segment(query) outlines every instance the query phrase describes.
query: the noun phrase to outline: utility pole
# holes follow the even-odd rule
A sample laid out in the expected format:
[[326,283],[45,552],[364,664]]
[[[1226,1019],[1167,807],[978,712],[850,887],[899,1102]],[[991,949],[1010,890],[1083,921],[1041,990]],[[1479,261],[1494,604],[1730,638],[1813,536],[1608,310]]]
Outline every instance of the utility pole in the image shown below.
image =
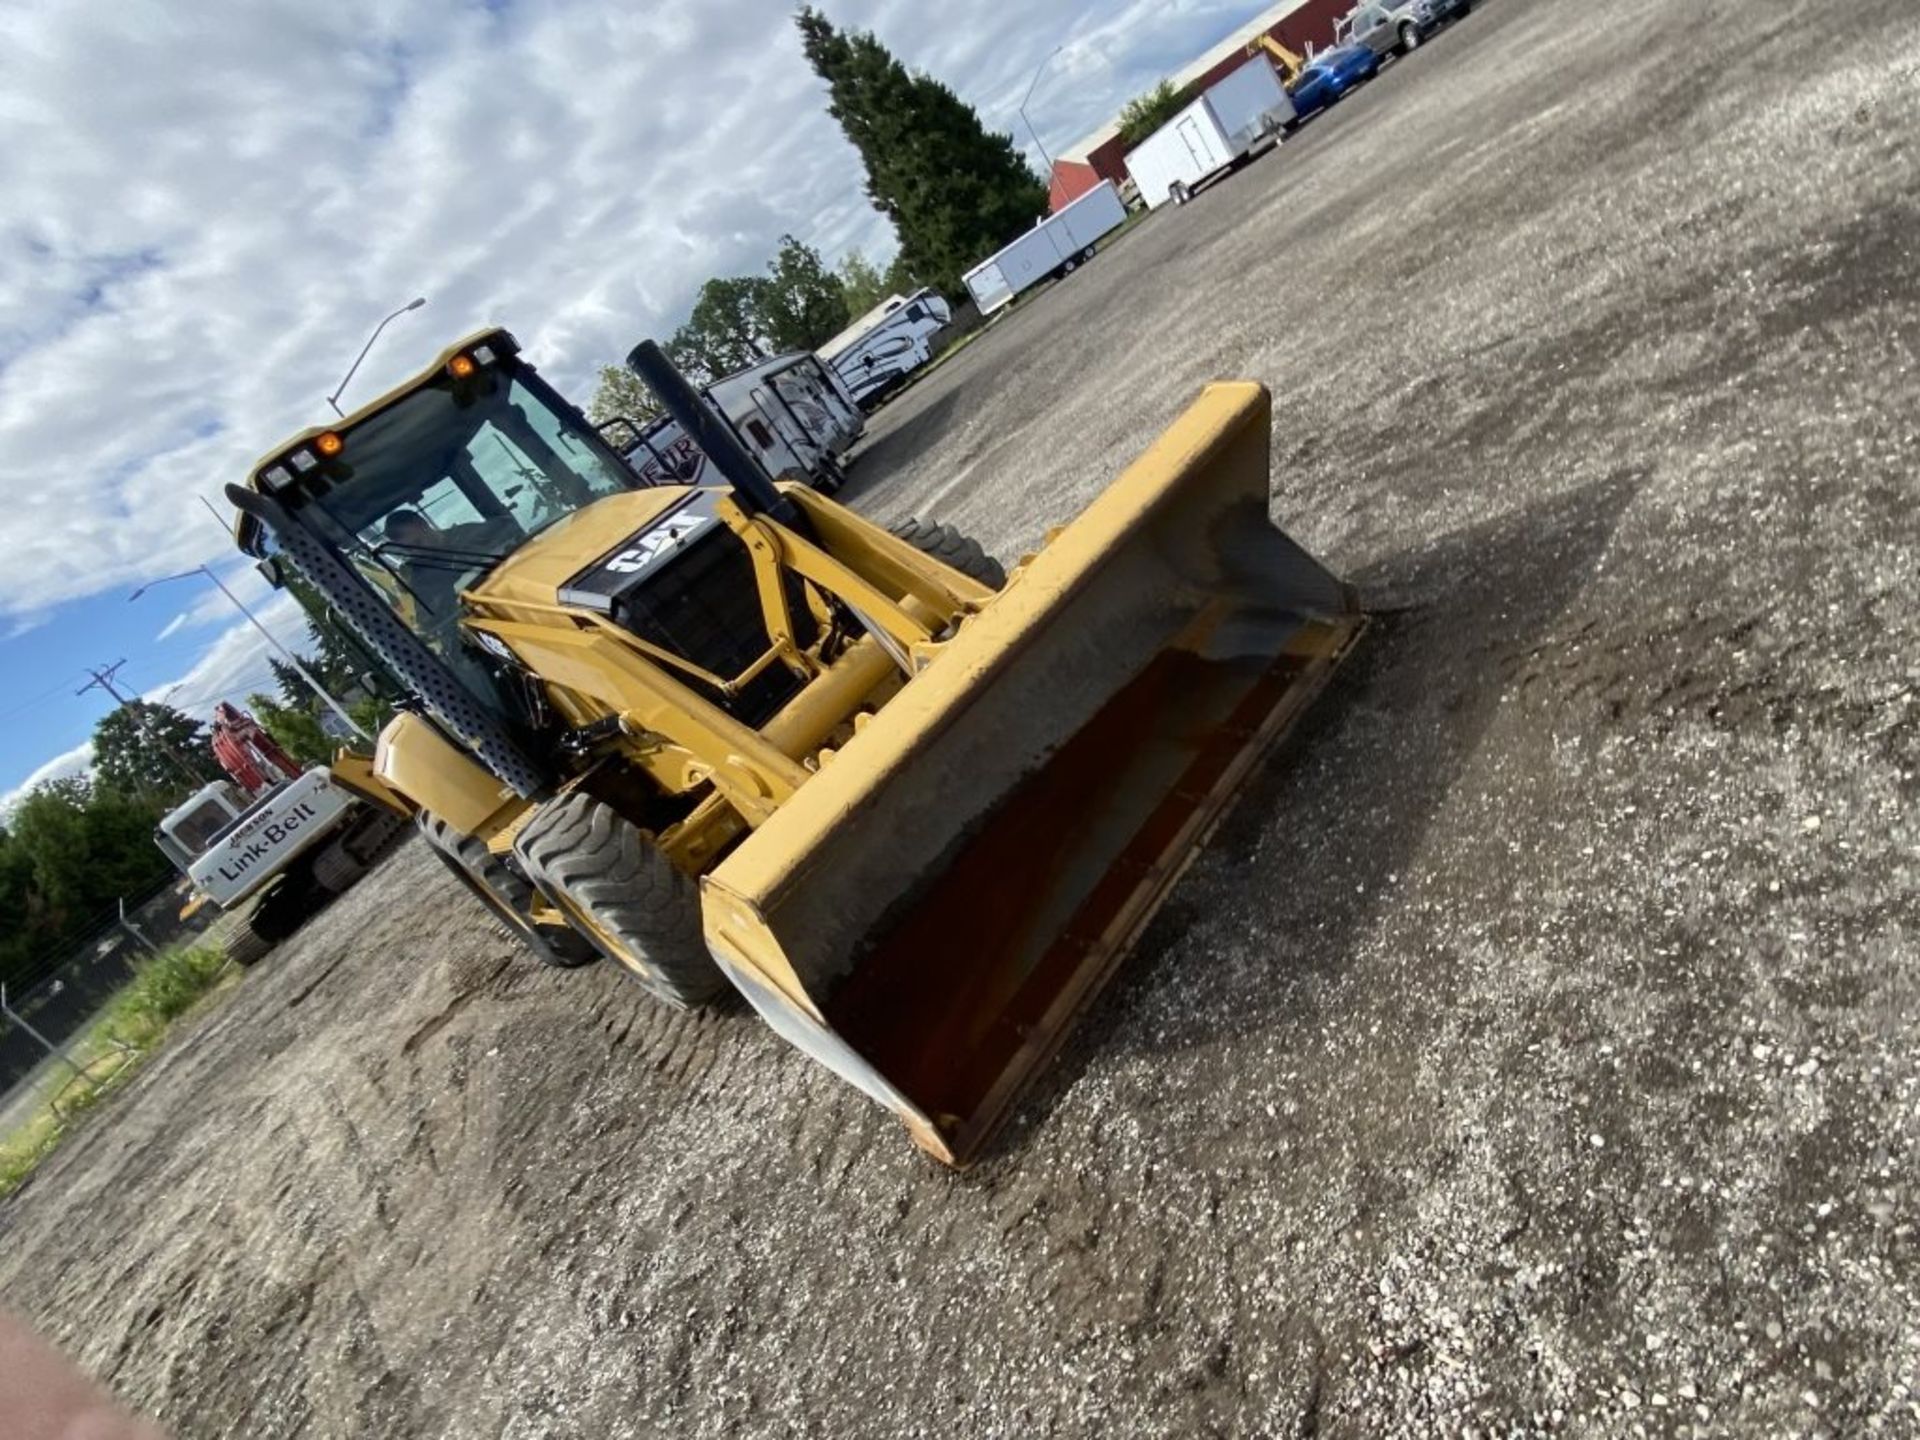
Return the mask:
[[191,789],[197,789],[203,783],[201,775],[179,752],[171,743],[157,738],[149,727],[146,716],[138,699],[120,693],[116,675],[126,662],[122,659],[105,668],[89,667],[87,672],[93,678],[75,694],[82,695],[95,688],[102,689],[130,714],[143,739],[166,755]]

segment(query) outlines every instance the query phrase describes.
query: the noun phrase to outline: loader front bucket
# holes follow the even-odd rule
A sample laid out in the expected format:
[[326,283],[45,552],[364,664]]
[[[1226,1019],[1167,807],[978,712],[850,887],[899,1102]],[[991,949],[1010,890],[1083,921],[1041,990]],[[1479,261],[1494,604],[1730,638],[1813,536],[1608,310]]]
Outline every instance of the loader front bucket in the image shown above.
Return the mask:
[[1309,703],[1365,626],[1353,594],[1268,520],[1268,394],[1256,384],[1214,384],[1156,444],[1032,561],[703,884],[707,939],[717,959],[774,1029],[902,1116],[920,1145],[949,1165],[973,1156],[1147,922],[1260,759]]

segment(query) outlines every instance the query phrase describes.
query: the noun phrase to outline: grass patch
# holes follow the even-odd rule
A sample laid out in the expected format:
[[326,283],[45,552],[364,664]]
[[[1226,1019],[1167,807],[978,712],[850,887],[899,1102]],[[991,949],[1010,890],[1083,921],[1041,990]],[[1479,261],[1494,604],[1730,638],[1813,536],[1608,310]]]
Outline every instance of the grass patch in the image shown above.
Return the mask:
[[98,1019],[66,1047],[85,1072],[79,1076],[66,1066],[57,1064],[26,1119],[0,1141],[0,1198],[17,1189],[72,1129],[80,1117],[126,1083],[142,1061],[158,1046],[172,1023],[216,987],[228,966],[219,948],[203,945],[170,949],[142,964],[133,980],[108,1002]]

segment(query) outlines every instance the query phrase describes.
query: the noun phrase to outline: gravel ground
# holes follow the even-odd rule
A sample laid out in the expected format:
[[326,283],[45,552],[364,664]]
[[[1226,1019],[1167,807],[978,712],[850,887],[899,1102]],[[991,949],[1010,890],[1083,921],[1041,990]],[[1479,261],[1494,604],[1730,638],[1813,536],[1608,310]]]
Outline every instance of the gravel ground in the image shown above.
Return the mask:
[[612,971],[536,972],[410,847],[295,940],[0,1210],[0,1291],[98,1376],[186,1436],[1781,1434],[1920,1434],[1916,826],[1920,725],[1913,477],[1920,441],[1920,19],[1909,5],[1755,0],[1733,9],[1641,0],[1499,0],[1186,210],[1158,215],[1072,279],[1026,304],[886,412],[850,493],[876,514],[937,513],[1013,553],[1074,512],[1211,377],[1254,375],[1276,390],[1275,513],[1388,613],[1298,737],[1262,775],[986,1163],[957,1178],[921,1159],[889,1119],[735,1011],[681,1020],[653,1011]]

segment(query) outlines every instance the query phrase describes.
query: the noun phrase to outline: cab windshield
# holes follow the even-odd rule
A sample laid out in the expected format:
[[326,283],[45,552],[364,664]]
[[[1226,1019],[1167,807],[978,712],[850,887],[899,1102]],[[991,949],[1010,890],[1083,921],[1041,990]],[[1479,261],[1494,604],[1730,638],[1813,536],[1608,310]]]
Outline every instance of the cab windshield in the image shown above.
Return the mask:
[[634,486],[632,474],[549,400],[543,383],[508,366],[490,366],[461,381],[448,377],[395,403],[347,431],[339,455],[326,464],[326,484],[313,487],[312,503],[325,518],[323,527],[400,616],[449,661],[471,659],[457,632],[459,594],[539,532],[585,506]]

